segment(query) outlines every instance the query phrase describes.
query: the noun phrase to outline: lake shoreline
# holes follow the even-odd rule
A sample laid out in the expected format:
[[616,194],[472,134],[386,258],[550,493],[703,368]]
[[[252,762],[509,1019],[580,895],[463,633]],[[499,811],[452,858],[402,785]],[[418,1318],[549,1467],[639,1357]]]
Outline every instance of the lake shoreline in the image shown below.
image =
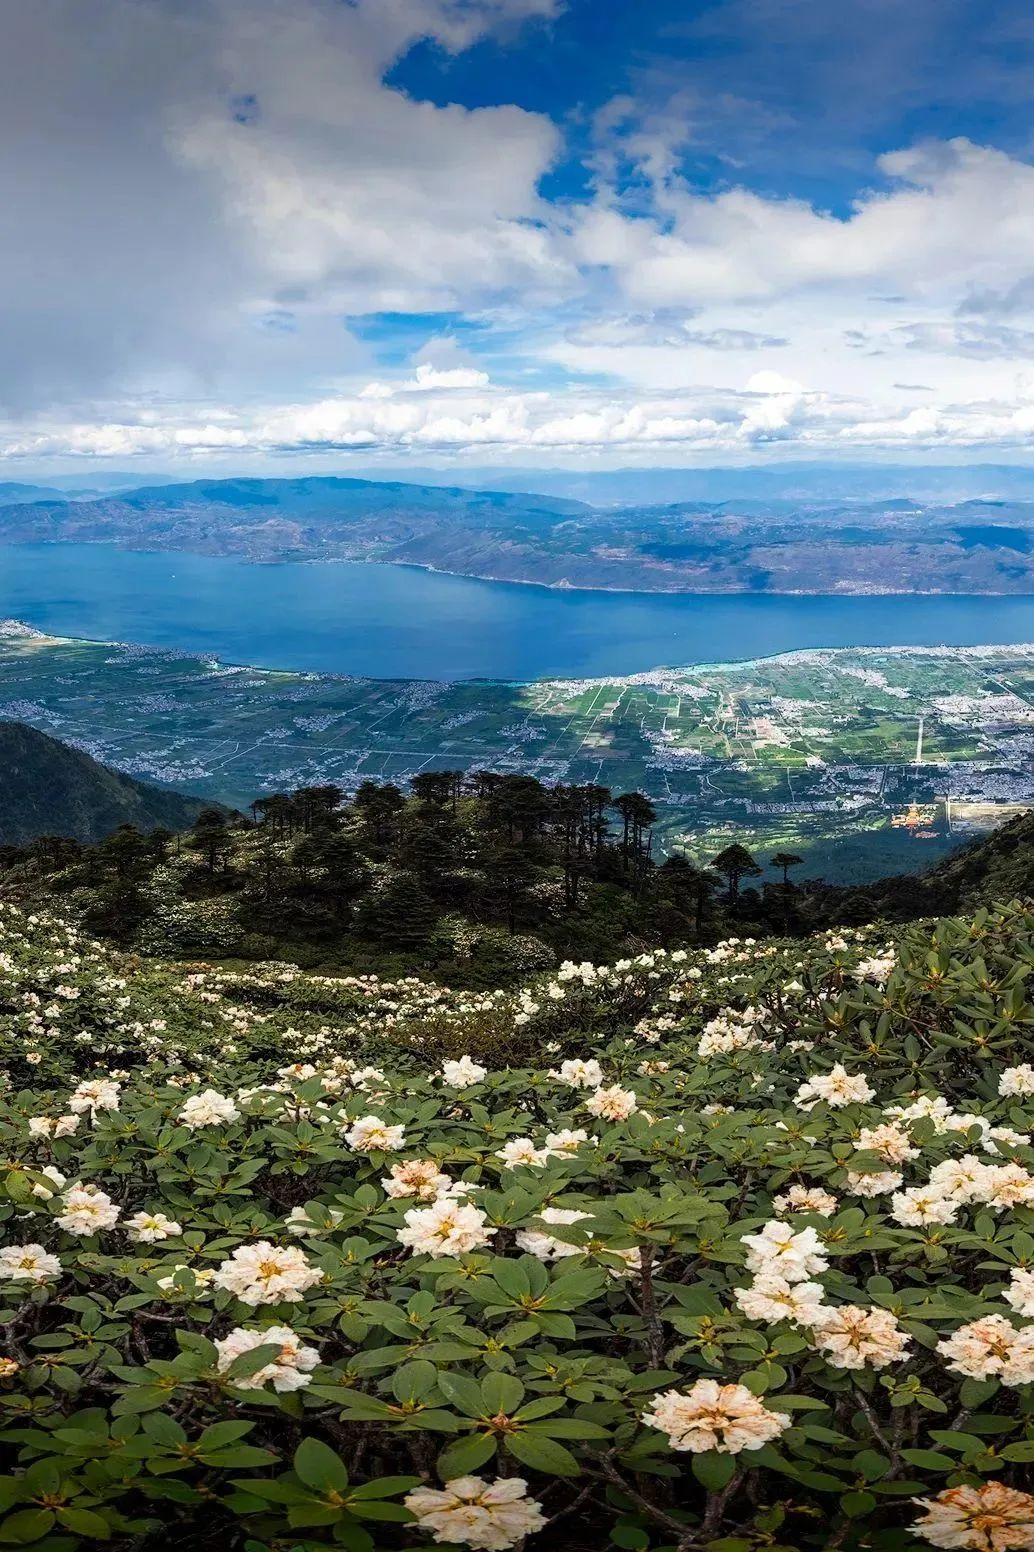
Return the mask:
[[899,644],[795,648],[750,657],[676,664],[664,664],[622,675],[542,675],[530,679],[480,676],[448,681],[417,676],[387,677],[226,660],[214,653],[136,641],[57,634],[36,628],[29,621],[0,618],[0,640],[16,640],[21,636],[36,640],[42,644],[108,648],[146,656],[156,655],[171,661],[205,661],[222,669],[323,679],[360,684],[422,684],[453,683],[518,688],[546,684],[647,684],[664,676],[747,669],[764,664],[803,664],[842,655],[873,656],[938,657],[949,651],[968,656],[1034,652],[1034,641],[1009,643],[903,645]]
[[0,551],[44,547],[56,550],[78,546],[136,555],[173,556],[231,562],[266,570],[293,567],[391,566],[396,569],[499,586],[526,587],[557,595],[578,594],[634,597],[638,599],[706,599],[765,598],[886,599],[909,598],[978,599],[1030,599],[1034,604],[1034,592],[991,590],[962,592],[940,589],[904,589],[882,588],[846,589],[835,592],[805,588],[706,588],[617,587],[584,583],[546,582],[531,578],[497,576],[478,572],[460,571],[426,562],[394,559],[390,556],[322,556],[293,555],[262,557],[236,551],[209,551],[135,546],[104,540],[76,540],[72,546],[60,540],[42,540],[10,544],[0,537]]
[[814,650],[1004,646],[1034,642],[1034,598],[978,595],[682,594],[582,590],[474,579],[419,566],[373,562],[263,566],[237,558],[88,545],[0,546],[0,615],[23,620],[50,636],[87,642],[137,643],[242,666],[367,680],[530,683],[543,679],[589,681],[624,680],[713,663],[747,662]]

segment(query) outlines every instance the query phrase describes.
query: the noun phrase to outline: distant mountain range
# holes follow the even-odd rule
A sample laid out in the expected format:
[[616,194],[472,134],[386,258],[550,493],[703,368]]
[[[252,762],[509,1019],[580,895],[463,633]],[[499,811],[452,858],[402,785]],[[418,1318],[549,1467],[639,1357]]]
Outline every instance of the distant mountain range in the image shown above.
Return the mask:
[[186,797],[133,779],[103,765],[86,754],[21,723],[0,720],[0,844],[19,845],[45,834],[70,837],[85,843],[96,843],[122,824],[131,823],[146,831],[162,828],[179,830],[191,825],[206,804],[204,800]]
[[696,502],[717,503],[742,500],[823,502],[882,500],[906,493],[917,502],[957,502],[980,498],[1034,500],[1034,466],[1016,464],[927,465],[880,462],[865,463],[819,463],[795,461],[741,467],[566,469],[452,467],[446,471],[411,466],[404,477],[410,482],[431,485],[447,484],[486,490],[509,489],[565,497],[599,507]]
[[[410,564],[470,576],[559,587],[674,592],[1027,594],[1034,591],[1034,479],[1029,479],[1031,498],[977,496],[959,499],[788,493],[784,471],[782,494],[743,493],[723,499],[595,506],[561,495],[330,477],[204,480],[73,499],[20,486],[0,490],[0,542],[99,543],[156,550],[242,556],[255,561],[373,561]],[[1003,471],[1019,483],[1026,471]],[[648,475],[627,475],[648,486]]]

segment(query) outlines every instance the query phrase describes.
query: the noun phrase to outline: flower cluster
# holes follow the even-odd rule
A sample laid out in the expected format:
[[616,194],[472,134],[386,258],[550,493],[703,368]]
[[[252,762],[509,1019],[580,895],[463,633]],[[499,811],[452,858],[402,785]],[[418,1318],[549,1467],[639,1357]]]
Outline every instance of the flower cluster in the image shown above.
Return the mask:
[[0,1211],[0,1435],[11,1461],[0,1498],[0,1543],[130,1551],[144,1537],[243,1546],[367,1546],[365,1525],[385,1552],[434,1543],[475,1549],[674,1545],[840,1547],[1034,1548],[1034,1498],[1026,1491],[1034,1362],[1034,1017],[1021,988],[1034,954],[1034,917],[1017,905],[965,921],[829,933],[807,943],[735,939],[683,953],[640,952],[611,966],[572,963],[513,992],[453,992],[424,981],[312,975],[275,963],[241,971],[126,959],[87,940],[74,925],[0,906],[0,966],[3,970]]

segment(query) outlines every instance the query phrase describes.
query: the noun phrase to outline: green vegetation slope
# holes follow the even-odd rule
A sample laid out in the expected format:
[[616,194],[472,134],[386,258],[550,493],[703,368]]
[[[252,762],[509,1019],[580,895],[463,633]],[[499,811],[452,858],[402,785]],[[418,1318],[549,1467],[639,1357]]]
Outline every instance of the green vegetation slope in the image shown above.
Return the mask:
[[755,945],[736,938],[690,953],[651,950],[611,966],[567,965],[511,991],[474,996],[420,983],[308,976],[271,963],[242,974],[140,961],[98,945],[58,917],[0,907],[0,1150],[0,1448],[0,1545],[51,1551],[332,1552],[597,1552],[920,1552],[929,1547],[1024,1549],[1034,1539],[1034,1323],[1034,1008],[1029,997],[1034,917],[1015,904],[961,919]]
[[140,782],[99,763],[86,754],[21,723],[0,720],[0,845],[18,845],[45,835],[68,837],[84,843],[98,842],[121,824],[133,824],[143,831],[183,828],[192,823],[205,805],[199,801]]
[[987,835],[973,840],[920,874],[884,878],[871,884],[844,888],[825,888],[814,892],[816,900],[832,919],[854,922],[877,919],[908,920],[920,916],[971,910],[992,899],[1034,898],[1034,811],[1021,814]]

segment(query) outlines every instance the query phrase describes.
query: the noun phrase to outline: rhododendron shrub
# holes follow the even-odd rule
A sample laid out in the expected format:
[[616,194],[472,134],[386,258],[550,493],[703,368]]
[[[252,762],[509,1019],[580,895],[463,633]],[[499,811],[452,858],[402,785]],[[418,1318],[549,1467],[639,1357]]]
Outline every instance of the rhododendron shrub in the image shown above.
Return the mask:
[[284,964],[234,971],[120,959],[60,920],[0,908],[0,1361],[0,1547],[222,1552],[406,1552],[417,1547],[644,1552],[918,1551],[921,1547],[1034,1548],[1034,1011],[1026,991],[1034,959],[1034,918],[1015,905],[960,921],[634,957],[611,966],[567,965],[511,994],[456,993],[420,982],[306,976]]

